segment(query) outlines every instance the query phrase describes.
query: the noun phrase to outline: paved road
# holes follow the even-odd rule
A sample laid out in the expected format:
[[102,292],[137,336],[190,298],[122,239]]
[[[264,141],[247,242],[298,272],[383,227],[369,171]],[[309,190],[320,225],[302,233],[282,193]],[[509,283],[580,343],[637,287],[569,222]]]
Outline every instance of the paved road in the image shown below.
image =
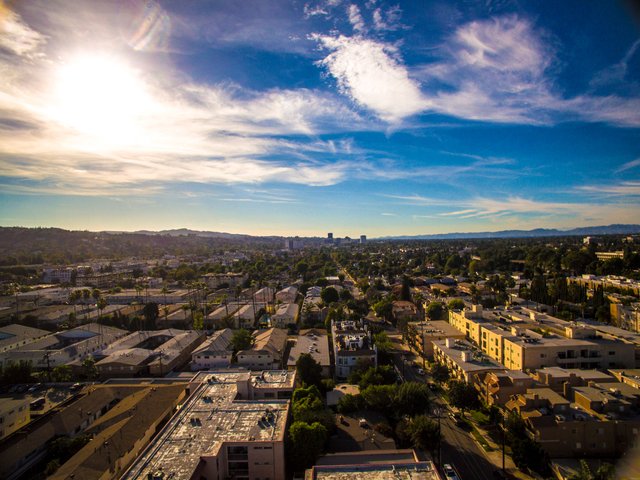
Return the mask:
[[486,458],[480,448],[468,433],[458,428],[450,418],[441,418],[442,446],[442,464],[449,463],[456,469],[462,480],[494,480],[494,472],[496,469]]

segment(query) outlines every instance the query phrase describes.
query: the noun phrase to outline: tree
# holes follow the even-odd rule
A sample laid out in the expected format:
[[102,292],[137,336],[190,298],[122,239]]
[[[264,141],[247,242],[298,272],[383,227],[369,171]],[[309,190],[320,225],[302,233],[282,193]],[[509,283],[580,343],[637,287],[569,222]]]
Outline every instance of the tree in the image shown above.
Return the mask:
[[387,365],[383,365],[376,367],[371,367],[362,373],[359,379],[358,384],[361,390],[366,388],[371,385],[386,385],[395,384],[397,377],[393,367]]
[[394,405],[399,415],[409,415],[411,416],[428,412],[430,405],[430,394],[429,389],[426,384],[415,382],[407,382],[400,385],[396,392]]
[[143,315],[145,319],[145,325],[147,329],[155,329],[156,321],[159,316],[159,311],[158,304],[154,302],[150,302],[145,304],[143,308]]
[[377,316],[386,320],[390,321],[392,316],[393,306],[392,300],[389,296],[373,304],[372,308]]
[[67,365],[59,365],[54,368],[52,372],[52,377],[54,382],[70,382],[72,378],[72,374],[71,367]]
[[311,354],[307,353],[302,353],[296,362],[297,377],[303,385],[307,386],[312,385],[320,386],[322,377],[322,366],[315,360]]
[[231,341],[233,348],[234,352],[237,352],[241,350],[245,350],[250,348],[253,344],[254,340],[252,334],[248,330],[244,329],[241,329],[234,331]]
[[389,353],[392,349],[392,343],[389,338],[385,331],[380,332],[373,335],[373,341],[377,348],[379,353]]
[[430,369],[430,373],[434,380],[438,383],[443,383],[449,379],[449,371],[447,367],[443,365],[438,363],[434,363]]
[[203,330],[204,328],[204,316],[202,312],[201,311],[197,311],[194,315],[193,325],[193,329],[196,330]]
[[462,310],[465,308],[465,304],[463,300],[459,299],[453,299],[449,301],[447,305],[449,310]]
[[338,293],[336,289],[332,287],[326,287],[322,289],[321,294],[322,301],[326,304],[329,305],[333,303],[338,302],[340,298]]
[[96,366],[94,357],[89,355],[83,361],[81,366],[82,368],[82,376],[87,379],[92,380],[96,379],[98,376],[98,370]]
[[395,397],[395,392],[396,388],[395,385],[370,385],[361,391],[361,395],[367,406],[372,409],[384,413],[388,412],[394,407],[392,407]]
[[450,381],[448,389],[448,397],[451,404],[461,410],[464,416],[465,410],[474,408],[479,405],[478,393],[472,384],[462,381]]
[[412,301],[411,290],[412,283],[410,278],[406,276],[403,276],[402,283],[401,291],[400,295],[400,299],[406,301]]
[[438,320],[443,318],[445,310],[443,304],[440,302],[432,301],[427,307],[425,312],[427,317],[431,320]]
[[614,480],[615,476],[615,468],[612,464],[606,463],[601,464],[594,474],[588,464],[585,460],[580,460],[580,469],[574,474],[569,477],[569,480]]
[[337,409],[339,413],[345,414],[349,414],[362,409],[365,407],[364,401],[361,395],[344,394],[338,401]]
[[302,471],[312,466],[315,462],[317,458],[322,452],[328,437],[328,431],[321,423],[315,422],[311,425],[304,422],[296,421],[290,427],[288,433],[288,446],[289,458],[293,471]]
[[29,361],[21,360],[18,362],[12,362],[5,366],[2,372],[2,384],[7,385],[11,384],[30,383],[32,380],[32,363]]
[[415,448],[427,451],[434,451],[440,440],[440,433],[439,428],[436,422],[432,420],[426,415],[418,415],[411,420],[408,429],[409,436]]

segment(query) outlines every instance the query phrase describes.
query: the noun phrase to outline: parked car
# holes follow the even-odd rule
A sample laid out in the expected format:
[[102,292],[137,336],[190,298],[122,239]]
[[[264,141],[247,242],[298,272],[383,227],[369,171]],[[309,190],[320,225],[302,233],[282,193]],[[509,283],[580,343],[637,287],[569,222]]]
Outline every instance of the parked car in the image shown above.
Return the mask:
[[363,418],[362,418],[360,419],[359,420],[359,426],[362,428],[368,428],[369,425],[368,424],[367,420]]
[[443,467],[443,472],[447,480],[460,480],[460,479],[453,467],[449,464],[444,464]]
[[425,371],[421,368],[419,368],[418,367],[417,372],[419,375],[423,376],[425,375]]

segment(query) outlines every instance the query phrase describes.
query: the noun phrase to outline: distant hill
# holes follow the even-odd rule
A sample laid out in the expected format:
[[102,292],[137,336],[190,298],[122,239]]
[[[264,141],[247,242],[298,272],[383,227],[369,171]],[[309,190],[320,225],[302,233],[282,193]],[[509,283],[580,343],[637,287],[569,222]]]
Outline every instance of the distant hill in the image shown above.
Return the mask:
[[439,240],[450,239],[517,238],[552,237],[565,236],[588,236],[626,234],[636,234],[640,233],[640,225],[636,224],[614,224],[606,226],[580,227],[569,230],[548,229],[518,230],[507,230],[492,232],[476,232],[435,234],[408,236],[391,236],[377,238],[380,240]]

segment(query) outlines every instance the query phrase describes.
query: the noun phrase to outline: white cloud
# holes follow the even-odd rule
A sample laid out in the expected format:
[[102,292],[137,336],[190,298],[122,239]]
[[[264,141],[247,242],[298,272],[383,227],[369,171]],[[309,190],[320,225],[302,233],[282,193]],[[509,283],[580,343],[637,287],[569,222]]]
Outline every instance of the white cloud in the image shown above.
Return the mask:
[[0,49],[5,49],[16,55],[29,57],[37,53],[40,47],[46,42],[46,38],[42,35],[34,30],[24,23],[19,15],[5,8],[0,3]]
[[373,111],[382,119],[391,123],[397,123],[406,117],[424,110],[428,105],[420,91],[419,85],[410,77],[407,69],[398,58],[397,49],[391,45],[362,37],[328,36],[315,35],[311,36],[331,52],[318,64],[326,68],[337,81],[341,91],[359,104]]
[[[607,123],[623,126],[640,127],[640,98],[583,94],[565,98],[554,83],[551,71],[555,61],[555,53],[545,32],[536,28],[529,20],[513,15],[504,15],[485,20],[469,22],[458,27],[446,40],[440,48],[441,57],[432,63],[409,67],[403,61],[396,45],[359,35],[354,37],[317,35],[311,36],[330,52],[320,63],[337,81],[342,92],[389,123],[399,123],[402,119],[420,113],[437,113],[465,119],[503,123],[536,124],[550,124],[570,120]],[[374,26],[383,27],[381,13],[374,11]],[[632,48],[625,59],[636,51]]]
[[365,23],[358,6],[354,4],[350,4],[347,9],[349,21],[355,31],[360,33],[365,31]]

